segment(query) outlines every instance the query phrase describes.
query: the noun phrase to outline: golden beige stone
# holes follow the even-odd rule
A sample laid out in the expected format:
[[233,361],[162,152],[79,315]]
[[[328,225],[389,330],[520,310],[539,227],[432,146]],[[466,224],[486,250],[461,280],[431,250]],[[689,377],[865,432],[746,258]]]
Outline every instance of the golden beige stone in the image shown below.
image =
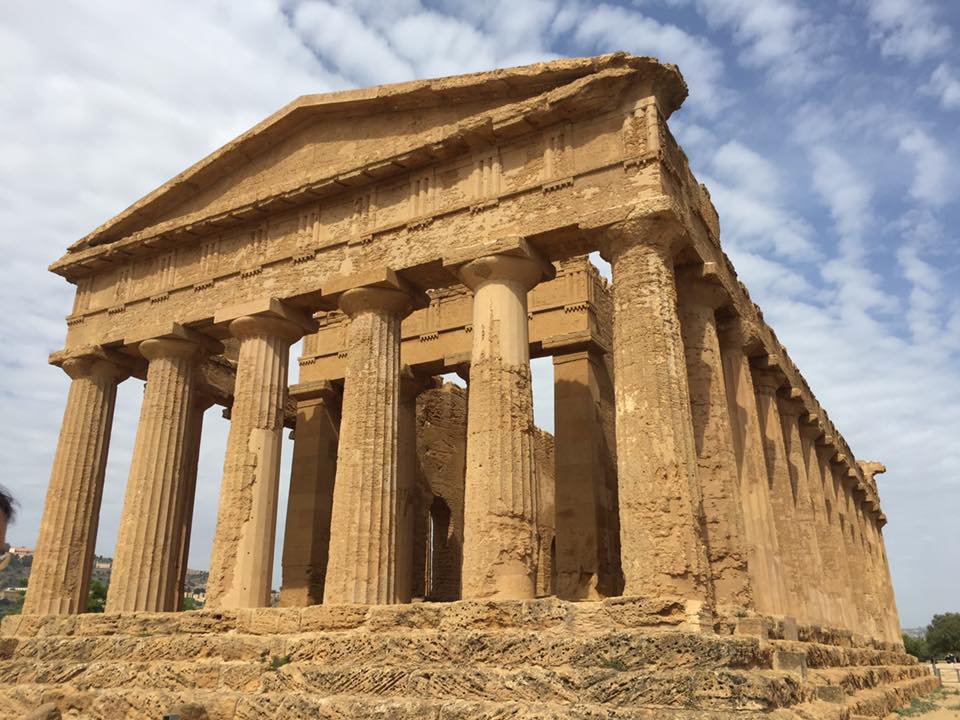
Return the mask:
[[71,382],[43,513],[30,582],[23,606],[24,613],[39,615],[85,612],[113,417],[117,385],[127,374],[116,365],[93,356],[67,358],[62,365]]
[[[876,480],[882,464],[858,462],[739,280],[721,246],[719,217],[666,124],[687,93],[679,71],[654,59],[616,54],[300,98],[74,243],[50,269],[77,286],[63,349],[49,358],[72,376],[24,613],[0,624],[0,717],[25,717],[47,702],[66,717],[156,718],[173,708],[217,720],[269,717],[608,718],[695,720],[882,717],[936,682],[902,652]],[[129,373],[147,381],[105,615],[84,615],[117,382]],[[189,547],[205,407],[223,406],[230,423],[205,611],[178,614]],[[279,605],[270,605],[283,429],[295,430]],[[553,357],[555,437],[533,425],[530,357]],[[303,336],[299,385],[287,388],[288,349]],[[613,282],[602,279],[587,257],[598,250],[612,263]],[[439,381],[448,372],[461,376],[467,389]]]

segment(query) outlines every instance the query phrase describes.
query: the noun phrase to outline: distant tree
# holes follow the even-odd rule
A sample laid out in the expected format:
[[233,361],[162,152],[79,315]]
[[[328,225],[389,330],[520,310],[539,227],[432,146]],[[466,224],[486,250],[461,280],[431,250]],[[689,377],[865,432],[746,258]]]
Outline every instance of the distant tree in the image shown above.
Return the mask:
[[88,598],[86,611],[92,613],[100,613],[104,612],[107,593],[107,585],[99,581],[95,580],[91,582]]
[[2,486],[0,486],[0,513],[4,516],[8,523],[12,523],[15,518],[15,512],[16,502],[11,494]]
[[903,634],[903,640],[906,652],[922,661],[929,661],[931,658],[928,646],[925,638]]
[[185,594],[183,598],[182,609],[184,611],[190,611],[199,609],[199,606],[192,596]]
[[927,629],[925,638],[931,656],[935,658],[942,657],[947,654],[960,652],[960,613],[946,613],[935,615]]

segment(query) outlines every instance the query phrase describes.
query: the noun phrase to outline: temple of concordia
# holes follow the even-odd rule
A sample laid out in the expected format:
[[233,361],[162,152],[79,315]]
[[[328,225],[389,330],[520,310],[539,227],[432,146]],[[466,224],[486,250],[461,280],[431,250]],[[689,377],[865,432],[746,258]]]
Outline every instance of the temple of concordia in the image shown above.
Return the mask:
[[[721,248],[718,215],[666,124],[687,94],[678,68],[619,53],[448,78],[301,97],[76,242],[50,269],[77,286],[65,346],[49,358],[72,378],[23,614],[4,618],[0,640],[0,717],[160,718],[164,713],[214,720],[268,718],[642,718],[646,719],[881,718],[937,682],[904,651],[882,535],[884,522],[874,478],[883,465],[857,460],[751,299]],[[146,379],[105,614],[84,614],[117,388],[129,376]],[[204,413],[216,404],[230,420],[205,609],[179,613],[192,517]],[[283,429],[295,434],[279,608],[270,606]],[[555,438],[534,427],[530,357],[553,357]],[[288,351],[303,337],[299,384],[288,387]],[[612,283],[602,278],[586,256],[596,251],[612,265]],[[459,373],[467,388],[441,381]]]

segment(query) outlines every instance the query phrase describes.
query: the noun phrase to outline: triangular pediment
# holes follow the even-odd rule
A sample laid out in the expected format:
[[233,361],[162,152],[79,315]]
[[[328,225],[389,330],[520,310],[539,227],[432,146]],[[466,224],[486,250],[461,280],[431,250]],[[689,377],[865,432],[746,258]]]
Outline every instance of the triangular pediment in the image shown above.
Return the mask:
[[149,194],[71,246],[67,255],[51,268],[57,271],[83,256],[123,241],[125,245],[206,219],[246,213],[252,208],[285,196],[299,203],[309,192],[318,197],[324,194],[321,186],[354,186],[431,162],[439,154],[448,154],[467,144],[476,142],[496,125],[522,124],[524,116],[541,115],[525,127],[529,131],[559,101],[582,100],[584,111],[638,77],[645,77],[663,97],[663,110],[668,113],[680,105],[687,91],[676,69],[653,60],[619,53],[591,58],[563,60],[491,72],[301,97]]

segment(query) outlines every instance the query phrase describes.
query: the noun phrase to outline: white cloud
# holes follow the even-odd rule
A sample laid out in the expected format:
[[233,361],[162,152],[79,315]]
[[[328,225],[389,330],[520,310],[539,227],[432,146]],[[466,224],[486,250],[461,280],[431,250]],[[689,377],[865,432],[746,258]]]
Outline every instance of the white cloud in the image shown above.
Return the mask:
[[923,91],[938,98],[943,107],[947,109],[960,109],[960,78],[955,73],[953,68],[945,62],[937,66],[931,75],[929,83],[923,87]]
[[901,57],[911,62],[916,62],[940,55],[949,49],[952,36],[951,28],[941,20],[934,5],[927,0],[866,0],[868,20],[872,30],[872,36],[884,55]]
[[768,72],[774,86],[793,92],[798,85],[807,86],[821,79],[825,73],[822,43],[824,33],[815,26],[808,10],[792,0],[698,0],[697,7],[712,26],[730,28],[736,42],[743,48],[739,58],[743,65]]
[[859,259],[863,251],[862,240],[870,226],[872,217],[871,206],[872,187],[870,182],[836,150],[824,145],[816,145],[810,149],[810,157],[813,167],[813,187],[829,210],[843,244],[845,258]]
[[580,20],[573,29],[574,40],[589,52],[608,52],[619,49],[642,55],[652,55],[666,63],[674,63],[679,66],[690,88],[690,97],[686,104],[693,110],[707,116],[714,116],[733,100],[723,81],[724,69],[720,52],[705,38],[689,33],[675,25],[660,22],[637,11],[604,3],[589,7],[584,5]]
[[915,168],[914,177],[910,187],[910,194],[920,202],[934,206],[941,206],[956,199],[956,174],[952,169],[953,162],[946,150],[932,137],[922,130],[916,128],[900,139],[899,150],[912,159]]

